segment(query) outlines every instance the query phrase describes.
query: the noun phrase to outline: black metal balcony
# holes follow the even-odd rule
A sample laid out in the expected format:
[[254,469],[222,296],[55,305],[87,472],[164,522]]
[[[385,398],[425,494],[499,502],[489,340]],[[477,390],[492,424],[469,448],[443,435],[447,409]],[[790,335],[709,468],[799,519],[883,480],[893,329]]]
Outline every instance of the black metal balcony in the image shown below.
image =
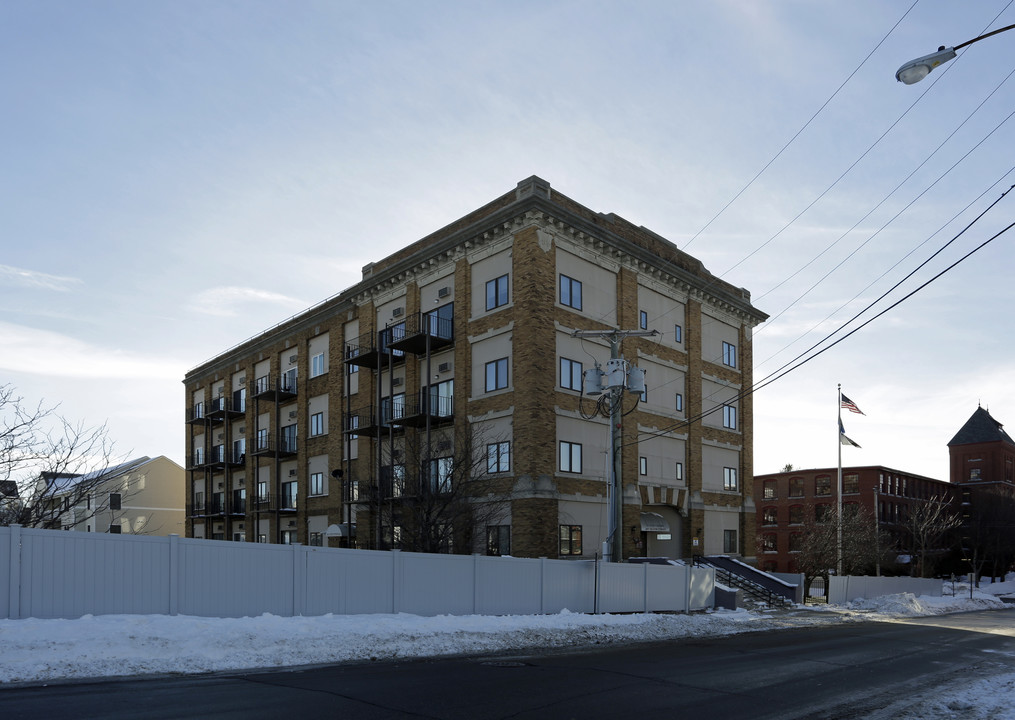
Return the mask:
[[240,498],[233,497],[231,500],[228,514],[233,515],[237,515],[241,516],[246,514],[246,497]]
[[279,510],[285,512],[295,512],[297,509],[297,497],[295,493],[289,494],[283,493],[278,496],[279,504]]
[[220,422],[226,418],[233,418],[240,417],[244,415],[243,409],[236,410],[232,408],[233,403],[231,399],[223,396],[213,399],[208,405],[205,413],[208,419],[215,423]]
[[199,517],[203,517],[205,514],[205,504],[203,500],[196,501],[192,503],[188,503],[186,509],[187,516],[192,518]]
[[427,353],[428,347],[431,354],[454,343],[453,324],[453,318],[438,317],[432,313],[420,313],[407,319],[406,323],[386,329],[391,331],[388,345],[391,349],[421,355]]
[[246,456],[244,451],[240,451],[233,449],[228,452],[226,459],[226,463],[231,467],[241,467],[245,465]]
[[253,511],[257,512],[272,511],[276,509],[277,505],[277,496],[269,494],[257,495],[252,498],[251,502]]
[[344,362],[348,365],[377,369],[404,362],[405,358],[404,351],[392,348],[392,343],[404,337],[405,329],[403,323],[392,327],[386,328],[378,333],[367,333],[346,344]]
[[216,493],[209,498],[205,510],[205,516],[219,516],[225,514],[225,508],[224,495],[221,493]]
[[226,461],[226,450],[224,445],[217,445],[212,447],[210,452],[207,455],[204,464],[204,466],[210,469],[220,469],[224,468]]
[[254,438],[253,455],[259,457],[289,457],[297,454],[297,438],[289,436],[272,437],[265,435],[261,435]]
[[250,386],[251,396],[258,399],[280,401],[297,397],[297,384],[295,374],[291,373],[285,373],[280,376],[266,375],[255,379]]
[[432,425],[444,425],[454,421],[453,404],[453,398],[439,396],[435,393],[427,394],[425,390],[420,393],[419,399],[406,405],[403,416],[397,422],[403,425],[414,427],[424,427],[428,421]]
[[204,406],[203,404],[199,404],[194,407],[187,410],[186,424],[207,424],[207,419]]
[[393,405],[387,402],[382,405],[382,417],[378,418],[375,405],[371,404],[360,409],[347,412],[343,417],[343,432],[350,434],[376,437],[392,428],[396,431],[400,431],[401,418],[404,413],[404,403],[397,402]]

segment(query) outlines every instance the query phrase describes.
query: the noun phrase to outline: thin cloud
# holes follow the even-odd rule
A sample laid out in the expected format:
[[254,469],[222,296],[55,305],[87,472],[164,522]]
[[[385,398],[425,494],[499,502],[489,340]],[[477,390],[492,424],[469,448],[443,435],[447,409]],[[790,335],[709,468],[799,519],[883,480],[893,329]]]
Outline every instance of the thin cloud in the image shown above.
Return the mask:
[[309,305],[305,301],[277,293],[256,288],[250,288],[230,286],[207,290],[199,294],[190,306],[193,311],[204,314],[225,317],[236,316],[240,306],[252,303],[263,303],[298,309]]
[[0,322],[0,345],[5,349],[0,355],[0,370],[46,376],[89,378],[154,379],[180,379],[187,369],[185,364],[168,361],[161,357],[151,357],[118,349],[92,345],[63,334],[7,323]]
[[0,285],[6,285],[69,292],[73,286],[82,284],[81,280],[77,278],[53,275],[0,264]]

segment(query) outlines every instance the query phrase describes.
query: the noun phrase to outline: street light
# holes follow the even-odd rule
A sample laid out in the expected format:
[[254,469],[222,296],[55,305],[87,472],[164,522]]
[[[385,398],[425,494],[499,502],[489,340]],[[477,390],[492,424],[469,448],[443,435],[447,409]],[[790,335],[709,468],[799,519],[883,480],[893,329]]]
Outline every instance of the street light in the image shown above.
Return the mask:
[[956,57],[956,51],[969,45],[989,37],[1008,30],[1015,29],[1015,24],[996,30],[955,46],[951,47],[940,46],[938,51],[910,61],[901,66],[896,73],[897,80],[908,85],[918,82],[924,78],[934,69],[940,65]]

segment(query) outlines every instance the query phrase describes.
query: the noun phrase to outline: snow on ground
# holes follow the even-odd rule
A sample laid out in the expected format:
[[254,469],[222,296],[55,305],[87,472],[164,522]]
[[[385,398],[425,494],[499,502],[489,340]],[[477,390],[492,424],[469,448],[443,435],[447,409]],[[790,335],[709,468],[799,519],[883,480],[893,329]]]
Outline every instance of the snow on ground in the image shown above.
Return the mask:
[[[946,582],[942,598],[904,594],[854,602],[846,606],[799,606],[792,610],[720,611],[690,615],[588,615],[569,612],[539,616],[451,616],[423,617],[404,614],[306,617],[263,616],[229,619],[187,616],[133,615],[86,616],[75,620],[49,619],[0,620],[0,683],[38,683],[66,679],[157,674],[187,674],[232,670],[420,657],[493,654],[552,648],[576,648],[697,636],[715,636],[812,624],[900,619],[1006,606],[997,596],[1015,594],[1014,580],[976,589],[971,600],[968,585]],[[936,720],[957,717],[967,720],[1015,717],[1015,672],[958,684],[940,694],[892,709],[892,718]]]

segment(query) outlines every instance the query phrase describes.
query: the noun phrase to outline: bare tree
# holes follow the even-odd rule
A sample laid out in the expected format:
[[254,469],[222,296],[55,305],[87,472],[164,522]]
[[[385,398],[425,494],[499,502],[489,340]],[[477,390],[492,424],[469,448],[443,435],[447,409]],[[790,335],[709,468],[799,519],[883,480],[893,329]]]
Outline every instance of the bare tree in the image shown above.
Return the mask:
[[951,510],[946,498],[935,496],[915,506],[901,524],[903,532],[909,541],[911,555],[917,562],[913,564],[919,567],[919,577],[930,577],[937,559],[948,550],[949,544],[948,539],[949,533],[961,524],[961,516]]
[[[833,513],[820,518],[815,515],[816,508],[812,506],[808,510],[799,541],[799,553],[797,557],[797,570],[805,575],[805,593],[815,578],[822,577],[827,585],[829,576],[838,565],[839,553],[838,522]],[[842,522],[842,555],[843,575],[870,573],[875,568],[887,544],[884,533],[879,530],[873,516],[863,508],[851,505],[844,507]]]
[[371,507],[375,509],[382,529],[381,546],[428,553],[471,553],[476,551],[487,526],[498,523],[504,512],[508,488],[504,479],[510,462],[507,443],[487,442],[477,430],[468,426],[464,430],[448,427],[430,432],[429,439],[425,432],[408,432],[398,442],[397,447],[386,449],[385,454],[391,461],[383,466],[380,483],[374,483]]
[[0,386],[0,525],[19,524],[26,527],[59,528],[73,508],[76,523],[108,508],[108,501],[92,496],[109,475],[105,471],[113,463],[113,442],[109,439],[106,426],[89,427],[80,422],[72,422],[41,402],[35,405],[27,404],[10,384]]

